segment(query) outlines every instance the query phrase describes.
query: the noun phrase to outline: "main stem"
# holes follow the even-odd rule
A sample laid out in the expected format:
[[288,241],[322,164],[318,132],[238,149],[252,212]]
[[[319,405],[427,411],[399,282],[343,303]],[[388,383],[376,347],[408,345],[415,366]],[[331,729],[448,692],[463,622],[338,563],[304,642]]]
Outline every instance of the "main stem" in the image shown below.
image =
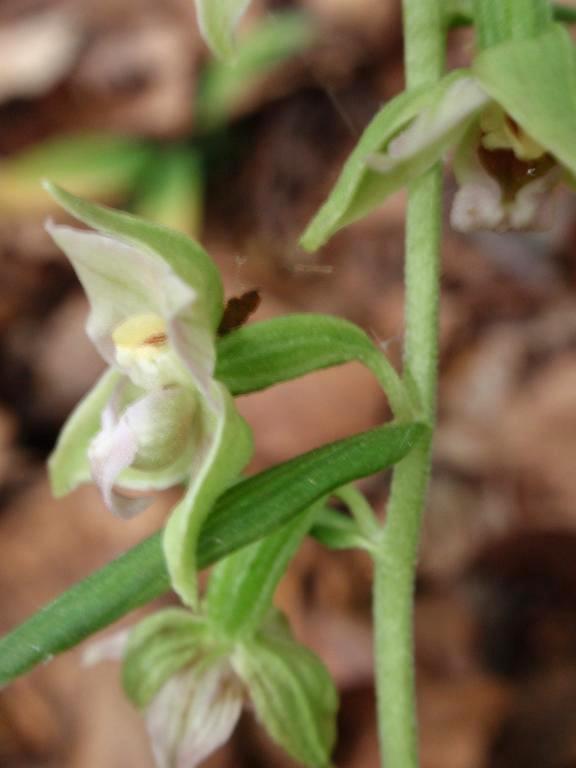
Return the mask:
[[[382,766],[386,768],[417,768],[418,760],[413,640],[414,585],[422,515],[430,469],[431,436],[435,419],[437,382],[439,263],[441,223],[441,169],[435,167],[410,185],[406,225],[405,381],[416,393],[421,405],[423,419],[430,425],[430,432],[395,469],[383,536],[375,560],[374,605],[378,726]],[[436,83],[442,75],[444,63],[444,35],[441,0],[403,0],[406,81],[409,88]]]

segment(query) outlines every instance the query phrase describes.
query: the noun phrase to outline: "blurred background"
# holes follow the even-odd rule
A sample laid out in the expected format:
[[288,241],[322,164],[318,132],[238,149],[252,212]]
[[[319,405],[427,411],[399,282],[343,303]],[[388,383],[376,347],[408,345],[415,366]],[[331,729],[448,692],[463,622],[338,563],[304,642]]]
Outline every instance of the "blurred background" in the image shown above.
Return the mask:
[[[64,419],[103,368],[82,330],[88,306],[69,266],[44,233],[45,218],[65,219],[37,184],[46,175],[74,192],[145,215],[200,237],[221,268],[228,297],[257,288],[263,298],[255,319],[291,312],[314,311],[336,314],[361,324],[396,362],[401,356],[404,197],[400,194],[364,221],[343,231],[314,257],[297,248],[298,235],[333,183],[343,160],[378,107],[403,87],[400,7],[396,0],[256,0],[240,31],[239,61],[233,70],[212,60],[198,36],[192,0],[1,0],[0,17],[0,631],[7,631],[58,593],[157,529],[177,493],[168,493],[146,514],[128,524],[112,518],[91,486],[55,502],[47,485],[45,461]],[[417,660],[423,768],[576,768],[576,430],[576,197],[559,191],[553,228],[547,233],[461,236],[446,229],[441,324],[440,422],[418,579]],[[0,692],[0,767],[14,768],[152,768],[142,721],[122,695],[115,664],[83,669],[80,650],[70,652]],[[340,735],[334,762],[341,768],[377,768],[371,664],[369,563],[363,554],[327,551],[309,540],[280,588],[279,602],[289,614],[299,638],[323,656],[341,690]],[[373,426],[388,417],[387,405],[369,373],[352,365],[316,374],[239,401],[256,434],[255,471],[336,438]],[[248,712],[231,742],[207,763],[214,768],[288,768],[293,764],[266,740]],[[450,33],[449,64],[465,65],[473,48],[469,30]],[[377,476],[363,482],[363,489],[378,510],[385,508],[389,477]],[[447,177],[447,203],[454,191]]]

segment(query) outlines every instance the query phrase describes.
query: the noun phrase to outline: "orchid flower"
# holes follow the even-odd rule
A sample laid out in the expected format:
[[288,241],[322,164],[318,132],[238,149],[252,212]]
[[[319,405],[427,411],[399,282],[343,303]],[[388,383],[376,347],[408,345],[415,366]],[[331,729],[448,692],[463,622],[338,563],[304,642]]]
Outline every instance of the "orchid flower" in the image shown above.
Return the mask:
[[576,61],[573,43],[563,27],[553,24],[535,38],[512,40],[486,49],[475,57],[471,69],[452,72],[435,87],[419,88],[405,92],[385,106],[368,127],[346,164],[332,193],[304,233],[302,244],[310,250],[316,249],[342,227],[365,215],[388,196],[424,173],[450,150],[454,152],[454,170],[460,186],[452,206],[451,221],[455,228],[464,231],[482,228],[502,230],[540,227],[544,223],[552,189],[563,179],[571,183],[576,173]]
[[[200,526],[217,496],[237,477],[251,455],[251,435],[225,387],[213,378],[216,354],[216,332],[223,310],[222,284],[215,265],[198,245],[179,233],[81,200],[49,184],[46,188],[68,212],[97,231],[86,231],[49,223],[46,229],[70,259],[91,305],[86,331],[109,368],[74,412],[63,429],[49,463],[53,491],[59,496],[92,479],[96,482],[109,509],[120,517],[129,518],[149,505],[152,492],[188,481],[186,493],[169,518],[164,535],[164,547],[172,584],[187,604],[196,603],[195,545]],[[145,492],[146,496],[131,497],[117,491],[116,484],[128,491]]]
[[123,631],[90,645],[84,657],[85,663],[92,664],[105,660],[123,660],[123,680],[126,691],[136,706],[145,711],[146,724],[158,768],[195,768],[229,739],[235,728],[244,706],[249,704],[269,736],[301,764],[315,768],[324,768],[330,764],[329,756],[334,742],[337,695],[328,671],[312,652],[294,640],[284,616],[275,611],[252,637],[231,643],[217,633],[208,616],[175,608],[161,611],[144,620],[130,632]]

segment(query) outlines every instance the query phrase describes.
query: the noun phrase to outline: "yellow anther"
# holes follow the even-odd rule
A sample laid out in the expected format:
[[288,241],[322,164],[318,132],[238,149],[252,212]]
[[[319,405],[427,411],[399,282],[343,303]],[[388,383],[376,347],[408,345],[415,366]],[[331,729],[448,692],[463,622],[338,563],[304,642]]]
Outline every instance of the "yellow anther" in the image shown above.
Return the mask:
[[139,351],[148,352],[163,346],[167,343],[166,325],[163,319],[155,314],[148,313],[131,316],[114,330],[112,337],[117,350],[134,352]]

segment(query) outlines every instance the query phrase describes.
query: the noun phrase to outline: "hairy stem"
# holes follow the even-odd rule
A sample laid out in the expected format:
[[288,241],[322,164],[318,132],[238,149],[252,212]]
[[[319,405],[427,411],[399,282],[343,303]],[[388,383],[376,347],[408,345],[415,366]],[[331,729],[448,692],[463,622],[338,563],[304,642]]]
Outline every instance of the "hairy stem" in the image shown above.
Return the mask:
[[[375,559],[374,607],[377,699],[381,763],[386,768],[416,768],[418,760],[413,648],[414,581],[422,515],[430,467],[431,430],[395,469],[385,525]],[[441,219],[441,171],[435,167],[410,185],[406,227],[405,381],[418,398],[424,421],[434,427],[437,380],[439,262]],[[445,45],[441,0],[403,0],[407,88],[436,83],[443,73]]]

